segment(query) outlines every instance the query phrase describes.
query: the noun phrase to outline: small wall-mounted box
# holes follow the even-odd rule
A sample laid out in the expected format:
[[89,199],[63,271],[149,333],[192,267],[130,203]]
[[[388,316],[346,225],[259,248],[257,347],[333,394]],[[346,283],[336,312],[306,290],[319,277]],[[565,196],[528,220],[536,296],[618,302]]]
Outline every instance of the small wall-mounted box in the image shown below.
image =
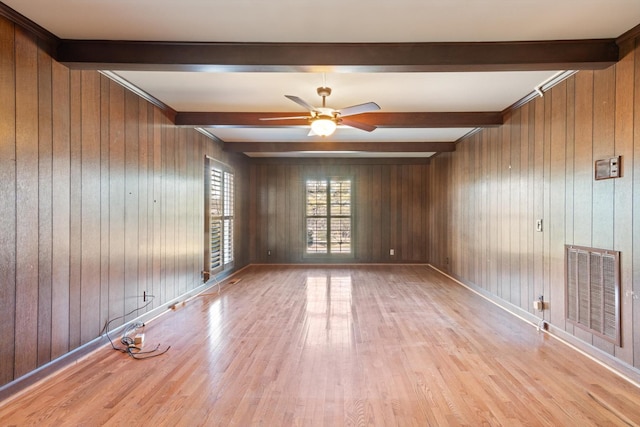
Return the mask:
[[595,180],[600,180],[604,179],[617,178],[621,176],[621,156],[618,156],[609,158],[595,161]]

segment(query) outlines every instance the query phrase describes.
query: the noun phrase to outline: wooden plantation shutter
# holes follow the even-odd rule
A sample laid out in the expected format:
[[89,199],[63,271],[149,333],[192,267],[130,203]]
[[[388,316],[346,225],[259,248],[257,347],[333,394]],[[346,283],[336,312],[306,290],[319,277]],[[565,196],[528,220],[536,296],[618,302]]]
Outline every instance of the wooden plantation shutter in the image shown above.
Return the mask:
[[223,165],[207,158],[207,169],[209,175],[207,209],[209,220],[206,234],[208,238],[208,253],[204,256],[208,261],[209,273],[212,274],[232,267],[234,258],[234,246],[233,242],[234,232],[234,174]]
[[222,266],[222,241],[223,227],[222,216],[223,210],[222,201],[222,171],[211,167],[210,216],[210,271],[214,272]]
[[225,171],[223,175],[224,200],[223,219],[223,255],[224,265],[227,266],[233,262],[233,243],[234,209],[234,174]]

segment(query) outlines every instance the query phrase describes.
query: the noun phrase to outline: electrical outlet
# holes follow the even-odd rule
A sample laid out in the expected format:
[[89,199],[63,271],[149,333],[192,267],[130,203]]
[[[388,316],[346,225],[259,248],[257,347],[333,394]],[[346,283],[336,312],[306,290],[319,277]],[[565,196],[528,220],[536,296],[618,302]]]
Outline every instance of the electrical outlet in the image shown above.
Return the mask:
[[542,219],[538,219],[536,222],[536,231],[538,232],[542,232],[543,230],[543,221]]
[[389,254],[390,256],[394,256],[395,255],[395,251],[394,249],[390,249]]

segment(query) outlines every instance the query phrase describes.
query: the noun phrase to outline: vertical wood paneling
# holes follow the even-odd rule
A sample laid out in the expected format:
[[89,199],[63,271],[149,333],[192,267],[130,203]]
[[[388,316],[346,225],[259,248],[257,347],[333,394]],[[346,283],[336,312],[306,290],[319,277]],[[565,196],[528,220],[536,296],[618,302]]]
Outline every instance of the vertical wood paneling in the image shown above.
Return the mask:
[[[543,184],[543,218],[549,218],[549,222],[555,222],[557,219],[551,216],[552,211],[551,200],[551,187],[555,184],[551,182],[551,164],[552,146],[551,142],[552,132],[552,109],[553,93],[544,97],[544,125],[543,162],[544,167],[542,180]],[[551,248],[554,237],[550,231],[552,227],[548,227],[547,232],[543,232],[543,288],[541,293],[547,300],[551,300],[551,264],[553,260],[551,258]],[[548,321],[549,314],[545,313]]]
[[268,262],[272,260],[268,255],[270,228],[268,228],[267,219],[269,216],[269,197],[271,192],[270,189],[266,166],[259,167],[258,182],[267,185],[266,190],[263,186],[259,194],[259,210],[258,221],[259,225],[257,228],[262,231],[256,234],[258,238],[258,262]]
[[392,259],[389,254],[389,249],[393,248],[391,240],[391,227],[387,227],[386,224],[392,224],[391,219],[391,212],[392,208],[391,204],[390,175],[390,165],[383,165],[381,168],[381,200],[380,204],[381,214],[380,212],[381,221],[379,226],[379,230],[381,238],[381,251],[380,260],[388,262]]
[[[454,261],[450,267],[452,273],[463,280],[488,290],[494,295],[546,320],[592,346],[636,367],[640,367],[640,331],[637,327],[640,307],[640,260],[636,246],[640,247],[640,222],[634,212],[640,210],[639,181],[640,147],[640,107],[640,51],[633,41],[622,47],[623,60],[615,66],[604,70],[580,72],[519,109],[506,114],[504,125],[498,129],[483,131],[458,143],[455,153],[434,157],[429,177],[436,181],[429,184],[433,192],[444,189],[452,206],[439,206],[449,214],[440,216],[438,208],[429,207],[431,227],[450,230],[454,258],[462,257],[463,262]],[[566,323],[564,312],[564,244],[595,246],[622,251],[622,347],[617,347]],[[623,173],[620,179],[594,181],[594,159],[622,155]],[[483,227],[488,231],[487,244],[467,244],[468,231]],[[431,260],[440,259],[451,249],[443,242],[434,237]],[[531,301],[543,293],[548,306],[543,313],[531,310]],[[495,269],[483,273],[482,250],[497,260]],[[488,153],[481,153],[474,147],[488,138]],[[544,219],[544,232],[535,232],[535,219]],[[452,176],[441,173],[450,162]],[[487,180],[488,195],[482,189],[482,179]],[[439,197],[432,195],[429,203],[438,203]],[[478,164],[478,155],[482,156],[482,165]],[[468,226],[458,223],[465,220],[469,222]]]
[[110,80],[104,76],[101,76],[100,83],[100,120],[101,124],[100,131],[100,249],[101,253],[100,274],[100,313],[99,318],[102,329],[109,316],[109,293],[110,233],[110,199],[110,166],[109,162],[110,158],[110,137],[109,132],[110,128],[109,124],[110,86]]
[[[72,71],[52,60],[32,37],[0,18],[0,94],[2,98],[0,124],[0,178],[8,184],[0,187],[0,243],[2,262],[0,362],[0,383],[4,384],[97,337],[106,321],[141,306],[138,295],[141,290],[156,291],[156,306],[199,285],[203,243],[192,243],[199,234],[205,217],[202,207],[204,190],[202,163],[205,152],[221,156],[222,161],[237,163],[236,176],[241,183],[246,170],[238,156],[223,154],[218,146],[193,130],[175,128],[161,111],[96,72]],[[246,255],[240,254],[236,263],[240,267],[246,264]],[[238,212],[246,211],[245,199],[241,197]]]
[[[138,291],[139,234],[138,211],[139,200],[138,177],[138,162],[139,158],[138,149],[139,125],[138,97],[130,91],[125,91],[124,106],[124,184],[125,188],[124,199],[124,253],[125,313],[129,313],[139,306]],[[137,313],[132,313],[131,318],[136,317]],[[180,157],[179,150],[175,157]]]
[[[146,102],[141,99],[138,99],[138,180],[138,257],[138,284],[136,292],[140,301],[139,297],[146,291],[151,295],[147,286],[148,281],[150,247],[149,242],[149,230],[150,222],[146,220],[149,216],[149,161],[150,157],[149,152],[149,110]],[[191,234],[190,238],[194,241],[198,238]],[[189,177],[190,182],[194,177]]]
[[[177,203],[176,207],[175,254],[176,261],[175,270],[177,295],[184,293],[187,287],[185,274],[186,266],[186,253],[187,249],[186,232],[186,211],[185,211],[187,196],[185,187],[186,179],[176,179],[176,193],[175,195]],[[181,177],[186,177],[186,136],[184,132],[176,131],[176,174],[176,178]],[[135,176],[137,176],[137,163],[136,170]],[[137,140],[136,142],[136,152],[137,150]]]
[[81,71],[71,71],[70,76],[70,209],[70,236],[69,243],[70,247],[69,298],[69,348],[77,348],[81,342],[81,279],[82,257],[82,190],[81,186],[82,176],[82,135],[81,131],[82,127],[81,96]]
[[509,301],[515,304],[520,304],[521,282],[522,275],[520,253],[521,231],[520,224],[523,223],[521,216],[522,214],[522,195],[520,191],[521,159],[521,123],[522,111],[519,109],[514,112],[512,117],[512,121],[510,143],[510,183],[509,187],[510,199],[510,215],[509,219],[510,243],[510,258],[511,272],[509,280]]
[[[544,99],[537,98],[534,102],[534,163],[533,184],[534,204],[535,220],[543,219],[543,229],[549,225],[551,218],[545,217],[544,190],[544,139],[545,131],[544,108]],[[534,254],[533,271],[534,283],[534,296],[544,295],[544,232],[535,232],[533,248]]]
[[575,117],[576,123],[575,130],[575,153],[574,166],[575,170],[574,195],[574,222],[575,226],[574,233],[574,241],[576,245],[591,246],[592,219],[593,147],[593,72],[587,71],[576,74],[575,79]]
[[520,202],[519,221],[517,225],[519,229],[520,239],[519,251],[521,280],[520,299],[516,304],[524,308],[528,306],[533,299],[531,290],[532,286],[531,282],[530,247],[529,243],[533,233],[535,221],[533,217],[531,198],[531,194],[528,190],[530,175],[530,165],[529,161],[531,157],[529,134],[532,127],[529,122],[530,118],[530,104],[527,104],[522,107],[521,111],[520,142],[521,140],[520,157],[520,173],[519,186]]
[[153,110],[153,125],[151,125],[153,154],[152,161],[153,176],[151,186],[153,203],[151,216],[152,220],[152,283],[150,289],[150,293],[155,296],[150,307],[155,308],[163,300],[161,292],[161,287],[163,274],[162,269],[162,251],[163,240],[162,227],[163,223],[162,219],[163,215],[162,172],[163,152],[162,148],[163,136],[162,130],[164,126],[163,115],[158,109]]
[[259,247],[259,240],[257,231],[258,229],[258,197],[257,195],[259,190],[258,185],[257,171],[258,171],[257,167],[251,166],[249,169],[249,213],[247,229],[249,234],[252,238],[254,244],[249,244],[249,251],[248,255],[250,260],[257,260],[258,258],[257,248]]
[[[527,163],[527,183],[526,187],[527,199],[527,210],[528,214],[527,221],[531,230],[533,230],[537,219],[535,197],[535,151],[536,147],[535,130],[535,103],[527,103],[528,117],[528,122],[527,137],[528,142]],[[528,235],[527,254],[527,260],[528,268],[527,272],[528,278],[528,291],[526,295],[529,301],[533,301],[536,295],[535,266],[536,255],[535,246],[536,235],[539,232],[533,231]]]
[[358,233],[354,236],[355,250],[356,257],[361,260],[368,260],[372,258],[371,236],[375,231],[371,219],[371,198],[370,194],[371,190],[371,170],[367,167],[355,168],[356,172],[353,180],[355,200],[354,211],[357,219],[354,224]]
[[[612,66],[607,69],[594,72],[593,127],[593,161],[614,156],[615,94],[614,88],[615,80],[615,70]],[[614,188],[615,180],[600,180],[594,181],[593,192],[593,235],[592,246],[600,248],[613,249]]]
[[548,217],[553,219],[549,224],[547,233],[550,241],[549,253],[550,261],[550,281],[549,292],[545,289],[545,299],[555,301],[550,310],[550,321],[563,326],[564,312],[564,291],[563,287],[552,285],[564,283],[564,245],[566,240],[564,235],[565,231],[565,182],[566,172],[565,167],[566,161],[565,157],[566,153],[566,82],[561,82],[551,94],[551,112],[550,159],[549,213]]
[[291,184],[294,191],[291,191],[289,195],[289,223],[290,227],[289,231],[290,247],[288,258],[297,262],[301,261],[306,242],[305,238],[306,234],[306,227],[303,223],[304,195],[301,189],[304,188],[301,178],[300,166],[294,165],[289,170],[288,180]]
[[[640,141],[640,110],[637,106],[640,102],[640,49],[638,40],[636,38],[636,43],[634,59],[634,133],[633,158],[631,167],[633,167],[633,191],[634,195],[632,212],[634,213],[632,226],[633,234],[633,290],[628,294],[624,293],[625,301],[631,301],[631,305],[633,310],[633,321],[632,326],[626,326],[633,330],[633,343],[634,351],[633,358],[634,366],[640,367],[640,325],[640,306],[640,199],[638,195],[640,192]],[[626,166],[625,173],[631,174],[631,170]]]
[[[422,175],[422,167],[419,165],[411,165],[411,182],[412,186],[411,201],[411,213],[412,223],[409,232],[412,239],[411,256],[410,260],[417,262],[425,260],[423,248],[423,239],[424,227],[422,219],[422,215],[425,210],[422,188],[423,182],[426,186],[426,180]],[[371,223],[371,216],[365,219]],[[371,211],[369,208],[368,212],[370,215]],[[366,247],[371,248],[370,244]]]
[[500,261],[499,265],[500,277],[500,281],[498,291],[498,295],[502,298],[508,301],[510,300],[510,277],[512,273],[511,258],[508,248],[510,247],[510,220],[509,215],[511,203],[510,204],[511,156],[511,146],[510,141],[512,117],[509,117],[508,120],[501,129],[499,143],[501,147],[500,154],[501,158],[500,167],[500,178],[501,188],[499,188],[500,196],[500,209],[499,220],[501,225],[500,230],[500,234],[501,238],[499,242],[500,252]]
[[0,167],[0,182],[4,183],[0,188],[0,226],[2,230],[0,237],[0,270],[0,335],[0,383],[6,383],[14,378],[15,352],[15,313],[16,269],[16,121],[16,99],[14,26],[5,19],[0,17],[0,100]]
[[54,61],[52,65],[53,88],[52,101],[55,107],[52,112],[53,122],[52,126],[53,138],[53,164],[52,189],[53,193],[52,222],[54,249],[52,253],[52,327],[51,338],[52,342],[51,357],[56,358],[69,351],[70,289],[70,204],[71,170],[70,155],[71,151],[70,140],[70,78],[68,69]]
[[[606,69],[594,72],[594,105],[593,150],[594,160],[611,157],[614,153],[615,95],[614,85],[615,81],[615,68],[610,67]],[[614,249],[614,190],[615,180],[594,181],[593,192],[593,235],[592,245],[597,248]],[[607,353],[614,353],[614,345],[594,335],[593,344]]]
[[81,242],[82,255],[80,300],[81,312],[81,342],[86,343],[95,337],[99,332],[101,328],[99,315],[101,311],[96,309],[100,304],[101,231],[100,222],[101,209],[100,174],[95,172],[100,171],[100,140],[101,136],[100,127],[100,76],[96,73],[82,71],[81,76],[81,84],[82,88],[81,99],[81,142],[81,229],[82,233]]
[[[287,215],[288,211],[287,209],[288,201],[287,201],[289,194],[281,191],[276,191],[275,196],[275,213],[277,220],[275,226],[275,242],[272,248],[276,250],[275,259],[279,262],[289,258],[290,254],[290,245],[284,242],[290,242],[291,237],[290,233],[296,231],[291,229],[288,224]],[[275,188],[279,189],[285,185],[287,172],[284,167],[278,167],[275,171]]]
[[[109,95],[109,209],[108,216],[110,225],[109,234],[109,318],[115,318],[125,313],[125,284],[124,280],[125,232],[124,228],[125,220],[125,206],[124,202],[125,186],[125,157],[124,120],[124,89],[111,81]],[[111,327],[117,327],[122,321],[112,323]]]
[[[249,194],[254,195],[255,213],[250,216],[250,250],[252,262],[309,262],[309,258],[304,258],[305,226],[304,227],[305,191],[303,179],[307,177],[353,177],[354,220],[353,224],[354,256],[350,261],[363,262],[427,262],[427,249],[429,234],[427,227],[428,167],[424,165],[356,164],[332,165],[320,160],[317,164],[299,164],[289,161],[281,164],[271,162],[264,164],[258,163],[250,166],[250,187]],[[389,249],[395,249],[395,255],[389,256]],[[265,255],[270,250],[271,256]]]
[[52,271],[52,251],[53,247],[52,234],[52,144],[52,60],[47,54],[39,49],[38,54],[38,116],[39,120],[38,129],[39,136],[38,175],[38,279],[39,286],[38,293],[38,367],[51,360],[51,331]]
[[371,241],[372,259],[382,259],[382,231],[380,226],[382,223],[382,200],[381,196],[382,192],[382,165],[373,165],[371,172],[371,217],[370,234],[372,238]]
[[487,149],[489,152],[489,193],[488,208],[489,236],[489,249],[487,262],[490,267],[489,270],[487,290],[494,294],[498,293],[499,263],[499,239],[498,237],[500,228],[498,203],[499,197],[499,152],[497,149],[497,129],[492,129],[487,132],[489,140]]
[[575,133],[576,129],[575,120],[575,78],[571,78],[566,81],[567,91],[567,116],[566,125],[567,139],[565,153],[567,161],[565,166],[566,170],[565,193],[566,191],[565,202],[565,239],[568,244],[574,244],[574,211],[575,207],[574,194],[574,185],[575,167],[573,159],[575,158]]
[[[615,154],[625,159],[621,179],[614,180],[614,242],[614,249],[626,255],[621,260],[621,308],[622,324],[632,326],[621,330],[621,337],[622,347],[615,347],[615,356],[633,365],[633,346],[627,344],[633,342],[633,335],[635,327],[633,320],[633,299],[629,297],[633,287],[633,259],[637,257],[638,250],[633,248],[633,233],[629,233],[629,225],[633,226],[633,181],[634,159],[633,155],[634,105],[634,69],[633,40],[620,47],[622,59],[615,66],[615,134],[614,138]],[[618,225],[625,224],[624,228]]]
[[488,261],[490,259],[488,239],[489,233],[488,202],[488,179],[489,163],[488,136],[485,132],[478,135],[479,143],[479,154],[476,161],[478,168],[479,179],[480,181],[478,207],[480,216],[479,233],[478,257],[479,269],[479,285],[485,289],[488,287],[489,266]]
[[15,353],[20,356],[15,358],[15,372],[17,376],[25,374],[37,366],[38,286],[38,117],[38,95],[37,48],[29,35],[18,29],[15,34],[16,64],[16,96],[15,100],[16,110],[15,116],[16,136],[16,249],[15,326]]

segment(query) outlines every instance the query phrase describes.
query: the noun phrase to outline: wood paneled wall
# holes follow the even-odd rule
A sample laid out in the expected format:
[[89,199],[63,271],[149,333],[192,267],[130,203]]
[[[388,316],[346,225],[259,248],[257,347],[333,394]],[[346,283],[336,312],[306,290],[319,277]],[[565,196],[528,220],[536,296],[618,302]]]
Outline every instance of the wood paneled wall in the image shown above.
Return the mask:
[[194,130],[174,127],[162,111],[95,71],[72,71],[52,60],[38,45],[38,41],[2,17],[0,21],[0,385],[13,380],[99,336],[106,320],[121,316],[142,305],[142,291],[155,296],[150,310],[202,284],[204,244],[204,157],[208,155],[236,167],[238,235],[245,236],[236,242],[236,267],[247,264],[247,236],[242,224],[246,222],[248,176],[246,162],[221,152],[220,147]]
[[[512,112],[501,128],[482,131],[459,143],[456,152],[439,155],[431,163],[429,185],[432,238],[429,245],[432,263],[460,278],[536,316],[541,314],[532,310],[532,300],[543,294],[549,309],[543,312],[544,319],[565,333],[609,354],[628,365],[640,368],[640,190],[640,49],[633,40],[623,46],[624,58],[616,65],[600,72],[581,71],[533,101]],[[565,320],[564,269],[564,244],[573,244],[621,251],[622,275],[621,309],[622,313],[622,346],[618,347],[571,325]],[[594,160],[622,155],[622,178],[594,181]],[[543,218],[544,232],[536,232],[535,221]]]
[[[250,260],[255,263],[284,263],[313,262],[303,258],[306,233],[304,225],[305,181],[306,177],[351,177],[354,182],[354,228],[353,233],[355,257],[346,261],[367,263],[380,262],[391,262],[426,263],[428,259],[427,242],[429,236],[427,202],[428,164],[415,162],[397,163],[369,161],[328,160],[288,159],[289,160],[267,162],[253,161],[250,168],[250,233],[251,237]],[[390,256],[390,249],[395,249],[395,255]]]

